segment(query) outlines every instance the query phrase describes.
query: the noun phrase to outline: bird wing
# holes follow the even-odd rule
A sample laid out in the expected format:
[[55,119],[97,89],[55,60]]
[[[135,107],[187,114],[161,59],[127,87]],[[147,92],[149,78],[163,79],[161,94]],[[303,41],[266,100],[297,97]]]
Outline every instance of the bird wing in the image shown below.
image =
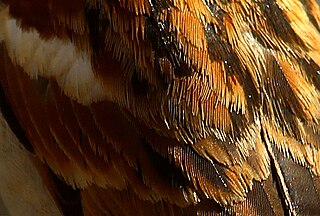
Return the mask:
[[319,81],[320,61],[319,6],[317,1],[292,0],[246,1],[135,0],[103,1],[91,0],[86,2],[53,0],[46,2],[35,0],[26,2],[2,0],[0,16],[1,65],[0,80],[8,101],[36,154],[60,179],[79,191],[84,214],[139,215],[219,214],[223,215],[238,214],[252,215],[315,214],[319,212],[319,177],[320,172],[319,131]]

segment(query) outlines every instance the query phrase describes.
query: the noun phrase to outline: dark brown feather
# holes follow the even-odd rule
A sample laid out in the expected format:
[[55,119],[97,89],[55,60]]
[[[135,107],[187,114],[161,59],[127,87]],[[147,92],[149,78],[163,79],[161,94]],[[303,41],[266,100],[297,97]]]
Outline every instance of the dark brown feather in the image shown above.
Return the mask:
[[[36,0],[27,1],[1,0],[0,6],[0,40],[0,82],[16,116],[32,145],[37,156],[68,184],[80,190],[84,215],[312,215],[319,213],[320,137],[320,80],[319,76],[320,66],[320,15],[320,7],[316,0],[207,1],[199,0],[154,0],[67,1],[53,0],[44,2]],[[56,71],[64,62],[60,55],[63,50],[66,59],[70,58],[70,65]],[[102,86],[103,98],[97,97],[91,85]],[[29,45],[18,40],[21,35],[39,43]],[[23,31],[10,36],[10,30],[15,26]],[[53,56],[48,58],[37,56],[41,51]],[[84,63],[77,70],[73,70],[77,61]],[[87,78],[88,82],[82,85],[80,81]],[[6,29],[7,22],[14,26]],[[18,21],[10,23],[10,18]],[[92,71],[82,71],[82,67]],[[51,47],[52,53],[45,46]]]

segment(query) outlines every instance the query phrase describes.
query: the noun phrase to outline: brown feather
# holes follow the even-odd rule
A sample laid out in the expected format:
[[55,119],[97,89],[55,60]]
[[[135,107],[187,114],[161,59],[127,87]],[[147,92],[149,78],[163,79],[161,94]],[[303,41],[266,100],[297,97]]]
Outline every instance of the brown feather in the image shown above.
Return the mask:
[[84,215],[284,215],[317,214],[320,210],[319,204],[320,146],[320,80],[319,76],[320,66],[320,9],[318,1],[294,0],[228,1],[216,0],[156,0],[64,1],[56,0],[44,1],[33,0],[26,2],[11,0],[1,0],[0,5],[0,76],[0,82],[16,116],[32,145],[37,156],[68,184],[80,190]]

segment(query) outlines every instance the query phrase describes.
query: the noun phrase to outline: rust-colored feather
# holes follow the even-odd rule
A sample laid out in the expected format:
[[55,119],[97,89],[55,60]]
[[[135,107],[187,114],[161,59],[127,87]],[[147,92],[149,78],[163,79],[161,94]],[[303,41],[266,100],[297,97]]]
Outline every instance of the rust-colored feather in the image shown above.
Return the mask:
[[59,178],[52,183],[49,178],[52,174],[36,165],[55,201],[60,199],[63,214],[69,214],[75,206],[63,201],[65,196],[59,189],[60,180],[75,189],[75,199],[81,199],[83,214],[89,215],[315,215],[319,213],[320,189],[320,74],[320,9],[318,0],[238,0],[157,0],[63,1],[59,0],[39,1],[0,0],[0,83],[8,102],[7,107],[11,108],[17,120],[14,124],[19,124],[32,146],[33,154]]

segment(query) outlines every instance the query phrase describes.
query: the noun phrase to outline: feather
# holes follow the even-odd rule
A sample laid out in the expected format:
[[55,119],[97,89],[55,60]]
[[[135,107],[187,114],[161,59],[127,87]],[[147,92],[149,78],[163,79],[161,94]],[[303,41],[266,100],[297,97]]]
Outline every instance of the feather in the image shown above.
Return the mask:
[[[319,2],[315,0],[261,0],[257,1],[205,0],[155,0],[66,1],[52,0],[44,2],[37,0],[28,1],[0,0],[0,83],[12,110],[4,115],[14,115],[26,136],[26,142],[31,144],[34,155],[63,182],[70,186],[81,201],[82,209],[78,214],[91,215],[312,215],[319,213],[320,137],[319,117],[320,109],[320,47],[317,42],[320,38],[320,11]],[[58,190],[60,184],[52,184],[46,187]],[[77,204],[69,208],[80,208]]]

